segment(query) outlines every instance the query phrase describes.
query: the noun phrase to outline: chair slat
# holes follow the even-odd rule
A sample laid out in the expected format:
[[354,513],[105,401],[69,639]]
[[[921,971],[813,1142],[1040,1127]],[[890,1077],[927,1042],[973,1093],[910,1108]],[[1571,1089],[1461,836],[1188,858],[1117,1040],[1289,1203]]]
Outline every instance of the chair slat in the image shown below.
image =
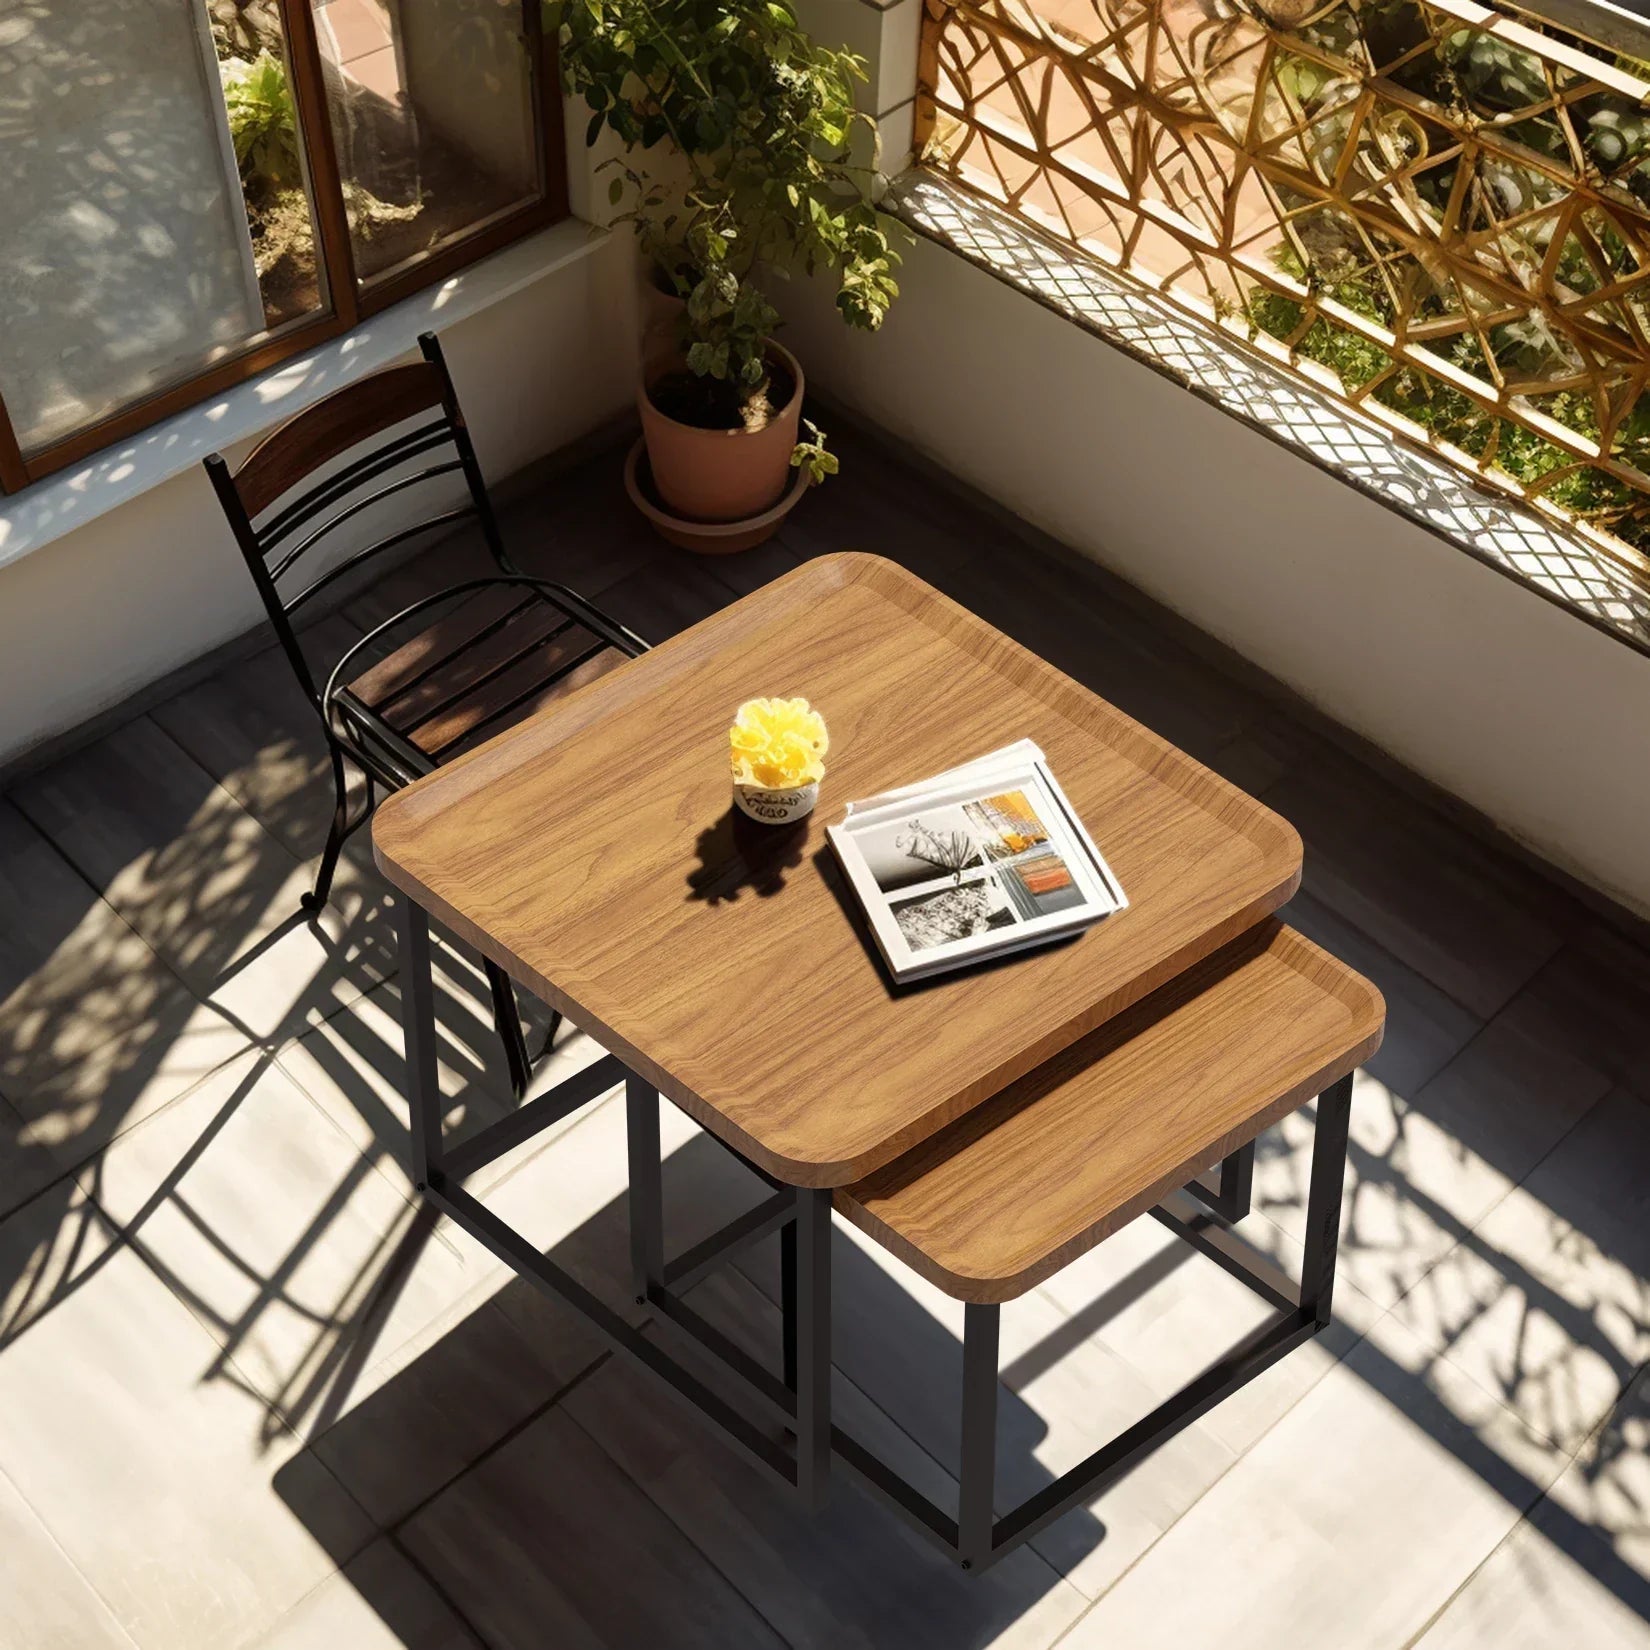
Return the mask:
[[343,507],[315,528],[287,552],[271,569],[271,578],[278,580],[306,553],[337,528],[382,501],[408,488],[443,475],[463,470],[462,462],[455,459],[430,466],[402,477]]
[[478,591],[454,607],[348,682],[350,693],[363,704],[383,715],[392,711],[398,699],[467,649],[489,637],[497,627],[535,608],[551,609],[531,589],[501,584]]
[[443,405],[444,385],[442,371],[428,360],[380,371],[332,394],[273,431],[234,471],[234,483],[249,517],[256,517],[315,469],[367,439],[431,407]]
[[491,601],[467,603],[468,611],[450,616],[359,676],[345,691],[354,700],[427,755],[447,760],[457,746],[514,711],[523,714],[622,663],[625,657],[584,627],[570,623],[546,603],[536,603],[533,611],[510,617],[476,644],[475,631],[498,620],[496,597]]
[[489,684],[460,707],[419,729],[413,740],[444,763],[488,738],[625,663],[626,656],[587,635],[583,649],[565,648],[559,642],[545,652],[554,654],[556,665],[547,674],[542,661],[530,659]]
[[452,429],[445,418],[416,427],[339,470],[286,504],[279,513],[255,531],[258,541],[266,552],[274,548],[291,532],[368,481],[417,456],[453,442]]
[[[499,633],[472,648],[438,679],[431,678],[413,697],[426,702],[407,726],[413,732],[527,661],[534,654],[572,628],[572,620],[551,621],[543,615],[532,615],[500,627]],[[583,655],[579,654],[557,669],[571,668]],[[585,652],[593,651],[601,645],[598,641]]]

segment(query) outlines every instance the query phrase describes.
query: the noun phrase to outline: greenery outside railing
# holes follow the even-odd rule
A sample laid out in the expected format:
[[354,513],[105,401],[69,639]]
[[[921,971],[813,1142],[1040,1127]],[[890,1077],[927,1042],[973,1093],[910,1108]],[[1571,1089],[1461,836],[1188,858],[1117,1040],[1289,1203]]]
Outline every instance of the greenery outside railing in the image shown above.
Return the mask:
[[1230,328],[1410,436],[1426,440],[1484,479],[1574,523],[1644,580],[1650,564],[1650,67],[1463,0],[1334,0],[1313,10],[1299,0],[927,0],[918,111],[925,160]]

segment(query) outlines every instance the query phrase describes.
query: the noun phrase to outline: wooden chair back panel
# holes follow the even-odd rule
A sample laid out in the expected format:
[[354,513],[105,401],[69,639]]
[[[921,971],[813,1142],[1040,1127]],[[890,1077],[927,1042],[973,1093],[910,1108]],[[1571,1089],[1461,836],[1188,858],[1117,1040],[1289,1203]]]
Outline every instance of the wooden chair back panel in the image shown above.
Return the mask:
[[248,517],[255,517],[319,467],[358,444],[432,407],[445,406],[446,385],[441,368],[429,360],[384,370],[335,392],[270,433],[233,473],[234,485]]

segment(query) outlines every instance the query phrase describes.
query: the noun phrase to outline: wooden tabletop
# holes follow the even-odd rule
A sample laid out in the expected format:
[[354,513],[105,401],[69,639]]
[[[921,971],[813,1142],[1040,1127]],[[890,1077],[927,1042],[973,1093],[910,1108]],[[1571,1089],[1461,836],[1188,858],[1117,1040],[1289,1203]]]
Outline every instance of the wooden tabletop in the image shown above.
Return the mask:
[[1381,1042],[1385,1004],[1374,986],[1275,919],[1264,922],[865,1180],[835,1194],[839,1210],[954,1298],[983,1303],[1013,1300],[1368,1059]]
[[[702,1124],[781,1180],[804,1186],[844,1186],[901,1154],[1277,909],[1299,883],[1301,842],[1285,821],[916,578],[880,558],[844,553],[801,567],[382,803],[374,822],[375,857],[388,879],[610,1049]],[[1024,737],[1036,741],[1133,902],[1075,940],[903,989],[889,984],[823,835],[848,801],[916,780]],[[732,814],[726,729],[739,702],[763,694],[807,696],[828,720],[832,743],[818,810],[805,825],[777,832]]]

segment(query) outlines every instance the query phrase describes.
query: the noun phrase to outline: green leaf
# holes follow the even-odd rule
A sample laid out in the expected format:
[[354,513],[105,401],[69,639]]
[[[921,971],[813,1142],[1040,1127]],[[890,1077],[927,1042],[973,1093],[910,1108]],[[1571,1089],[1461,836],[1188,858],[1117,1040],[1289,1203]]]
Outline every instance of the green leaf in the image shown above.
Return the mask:
[[617,205],[622,198],[624,187],[624,179],[615,177],[610,185],[608,193],[608,198],[611,205]]

